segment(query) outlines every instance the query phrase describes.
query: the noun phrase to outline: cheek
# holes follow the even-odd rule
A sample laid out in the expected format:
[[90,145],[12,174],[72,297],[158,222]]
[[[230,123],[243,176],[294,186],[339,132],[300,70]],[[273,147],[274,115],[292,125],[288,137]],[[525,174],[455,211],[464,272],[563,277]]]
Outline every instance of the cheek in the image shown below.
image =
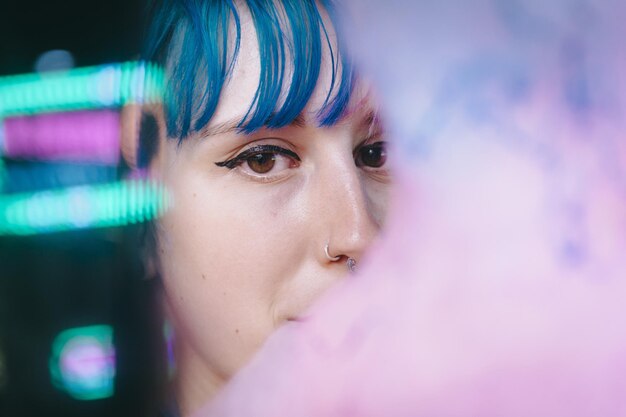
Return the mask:
[[230,372],[255,351],[274,328],[281,311],[275,311],[275,297],[293,274],[290,250],[299,250],[292,240],[297,208],[293,197],[294,187],[270,187],[266,185],[210,178],[200,174],[178,172],[168,183],[174,199],[174,207],[161,219],[159,235],[164,284],[171,313],[187,339],[211,363],[218,363]]
[[362,181],[364,190],[368,205],[368,208],[372,217],[378,226],[382,227],[385,223],[387,216],[393,184],[391,181],[385,182],[381,182],[365,176]]

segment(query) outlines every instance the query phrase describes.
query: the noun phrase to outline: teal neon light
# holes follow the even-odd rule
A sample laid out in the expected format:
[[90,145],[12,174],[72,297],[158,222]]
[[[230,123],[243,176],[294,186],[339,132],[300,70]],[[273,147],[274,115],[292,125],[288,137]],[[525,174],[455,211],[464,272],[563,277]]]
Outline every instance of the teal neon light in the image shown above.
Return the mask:
[[46,73],[38,73],[0,77],[0,118],[18,115],[25,115],[46,112],[68,111],[108,107],[118,107],[128,103],[159,102],[162,96],[164,87],[164,74],[160,67],[154,64],[141,62],[127,62],[129,63],[79,68],[66,71]]
[[73,398],[84,401],[102,399],[113,396],[116,373],[116,360],[113,342],[113,328],[108,325],[95,325],[66,330],[60,333],[55,339],[52,346],[52,351],[49,361],[49,369],[53,385],[57,388],[66,392]]
[[82,186],[24,194],[0,195],[0,235],[29,235],[78,229],[120,226],[148,221],[156,217],[167,208],[167,194],[162,186],[148,181],[129,180],[100,185]]

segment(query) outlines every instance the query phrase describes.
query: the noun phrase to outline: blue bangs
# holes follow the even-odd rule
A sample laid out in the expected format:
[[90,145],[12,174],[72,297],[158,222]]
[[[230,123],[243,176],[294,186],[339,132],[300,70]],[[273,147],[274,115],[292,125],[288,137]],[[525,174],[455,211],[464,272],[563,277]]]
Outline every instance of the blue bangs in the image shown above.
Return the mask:
[[[330,49],[331,79],[329,92],[318,114],[319,126],[330,126],[337,122],[344,112],[350,99],[354,77],[352,67],[345,55],[334,50],[316,2],[312,0],[278,2],[274,0],[247,0],[247,5],[256,30],[260,60],[260,74],[258,87],[248,110],[238,125],[241,132],[250,133],[262,127],[279,128],[291,124],[306,106],[318,82],[324,45]],[[157,2],[148,36],[148,43],[144,59],[157,62],[165,67],[168,79],[164,105],[168,137],[182,139],[206,127],[215,112],[221,92],[231,73],[239,52],[241,36],[241,25],[239,13],[234,0],[166,0]],[[323,6],[335,24],[334,11],[330,1],[323,1]]]

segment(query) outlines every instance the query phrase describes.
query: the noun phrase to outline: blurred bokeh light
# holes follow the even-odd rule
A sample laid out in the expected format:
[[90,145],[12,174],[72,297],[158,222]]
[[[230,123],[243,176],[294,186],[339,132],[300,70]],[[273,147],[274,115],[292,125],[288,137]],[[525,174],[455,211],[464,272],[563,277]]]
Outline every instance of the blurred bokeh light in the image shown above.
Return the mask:
[[51,50],[43,53],[36,59],[34,70],[41,73],[42,72],[66,70],[73,68],[75,64],[74,58],[70,52],[65,50]]
[[57,388],[65,391],[71,396],[79,400],[93,400],[105,398],[112,396],[114,391],[115,367],[116,363],[113,342],[113,328],[108,325],[99,325],[65,330],[54,339],[49,367],[53,383]]

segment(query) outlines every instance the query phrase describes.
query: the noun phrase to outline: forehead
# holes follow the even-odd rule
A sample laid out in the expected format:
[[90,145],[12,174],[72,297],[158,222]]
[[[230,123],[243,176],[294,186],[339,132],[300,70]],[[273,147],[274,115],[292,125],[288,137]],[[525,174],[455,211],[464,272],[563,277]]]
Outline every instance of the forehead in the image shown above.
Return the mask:
[[[254,101],[260,84],[262,60],[267,58],[261,56],[260,52],[257,29],[254,24],[249,8],[244,5],[239,6],[241,25],[241,36],[239,55],[233,67],[232,72],[224,87],[214,116],[209,125],[224,123],[237,117],[242,119]],[[332,76],[330,49],[328,45],[322,44],[322,50],[320,56],[320,72],[312,94],[305,107],[305,113],[314,113],[321,108],[330,89],[330,83]],[[284,105],[287,94],[291,86],[289,82],[293,77],[294,69],[301,72],[304,68],[294,68],[292,53],[286,48],[285,54],[284,79],[288,82],[283,82],[280,87],[280,91],[276,101],[277,107]],[[331,30],[333,25],[327,25]]]
[[166,115],[170,137],[182,132],[181,137],[207,127],[222,124],[239,116],[243,129],[255,130],[260,127],[279,127],[290,124],[298,114],[313,119],[317,118],[321,125],[333,124],[340,118],[350,99],[353,78],[351,68],[340,49],[332,20],[325,9],[309,2],[245,3],[240,1],[236,7],[219,9],[210,1],[199,18],[181,17],[168,52],[167,67],[170,78],[166,100]]

